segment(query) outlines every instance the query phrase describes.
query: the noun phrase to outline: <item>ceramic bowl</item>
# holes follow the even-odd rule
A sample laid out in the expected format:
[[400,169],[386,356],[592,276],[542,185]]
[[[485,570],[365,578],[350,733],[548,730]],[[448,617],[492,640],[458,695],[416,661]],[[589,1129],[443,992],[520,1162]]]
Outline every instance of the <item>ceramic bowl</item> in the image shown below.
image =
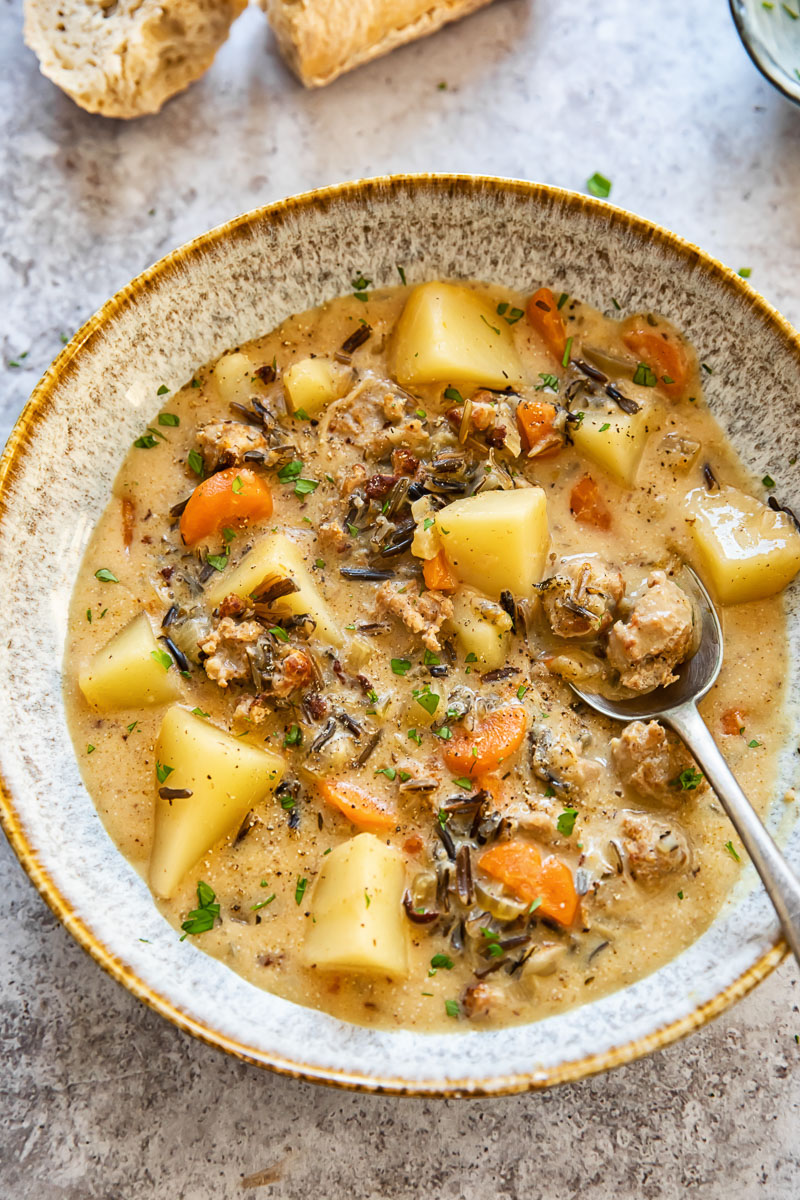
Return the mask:
[[760,0],[729,0],[731,11],[738,34],[750,58],[765,78],[794,103],[800,105],[800,10],[795,2],[785,4],[778,2],[765,4]]
[[[113,976],[178,1027],[251,1062],[300,1077],[368,1090],[427,1095],[488,1095],[543,1087],[628,1062],[701,1026],[767,975],[784,953],[773,911],[749,866],[715,922],[693,946],[655,974],[580,1010],[508,1030],[430,1035],[376,1031],[351,1025],[263,992],[176,935],[159,914],[144,883],[111,844],[82,782],[67,731],[60,682],[68,599],[83,550],[125,453],[151,413],[157,384],[178,388],[197,368],[226,349],[270,329],[289,314],[348,291],[353,274],[363,270],[378,285],[397,284],[399,264],[411,283],[438,276],[500,280],[526,293],[543,281],[609,311],[658,310],[681,326],[713,371],[706,380],[709,401],[747,463],[760,475],[770,471],[784,503],[798,505],[797,472],[791,472],[800,388],[800,343],[788,324],[732,272],[667,232],[602,202],[540,185],[486,178],[423,176],[378,179],[310,193],[239,217],[162,259],[115,296],[75,336],[40,382],[9,440],[0,476],[0,572],[6,596],[0,678],[0,758],[3,826],[23,865],[49,905],[84,948]],[[800,867],[800,838],[783,797],[795,776],[796,728],[781,759],[781,777],[769,823]],[[800,671],[797,590],[787,596],[793,643],[791,687]]]

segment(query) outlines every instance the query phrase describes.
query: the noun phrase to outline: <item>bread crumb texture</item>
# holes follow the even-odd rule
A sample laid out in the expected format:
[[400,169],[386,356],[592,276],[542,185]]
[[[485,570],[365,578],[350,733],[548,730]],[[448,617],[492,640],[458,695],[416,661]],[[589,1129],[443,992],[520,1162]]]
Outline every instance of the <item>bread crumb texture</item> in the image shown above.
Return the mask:
[[128,118],[157,113],[169,98],[186,88],[208,69],[235,19],[247,5],[245,0],[57,0],[25,0],[25,41],[38,57],[42,73],[87,111],[111,117]]

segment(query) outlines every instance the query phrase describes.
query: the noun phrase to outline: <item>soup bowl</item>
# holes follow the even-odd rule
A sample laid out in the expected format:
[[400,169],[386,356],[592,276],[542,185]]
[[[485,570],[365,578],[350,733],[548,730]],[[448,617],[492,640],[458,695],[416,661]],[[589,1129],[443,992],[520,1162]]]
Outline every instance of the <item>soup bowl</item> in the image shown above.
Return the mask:
[[[12,433],[0,468],[0,566],[6,594],[4,653],[0,661],[0,760],[3,828],[24,867],[48,904],[89,954],[130,991],[182,1029],[247,1061],[302,1078],[366,1090],[422,1095],[490,1095],[545,1087],[623,1064],[695,1030],[762,980],[785,954],[776,918],[752,868],[747,865],[716,919],[694,944],[660,970],[592,1004],[528,1025],[498,1030],[433,1035],[358,1027],[262,991],[176,935],[154,906],[147,886],[111,843],[82,781],[67,729],[60,677],[70,591],[90,532],[106,503],[115,473],[153,404],[154,381],[176,390],[204,363],[273,327],[288,315],[350,290],[350,280],[363,271],[378,286],[397,283],[401,266],[409,283],[442,276],[494,280],[526,292],[543,282],[613,312],[659,311],[678,325],[700,351],[710,405],[750,469],[774,476],[783,504],[800,500],[794,463],[800,374],[800,342],[790,326],[735,274],[662,228],[598,201],[542,185],[477,177],[416,176],[376,179],[308,193],[236,218],[165,257],[119,292],[77,333],[42,378]],[[797,718],[793,713],[768,823],[793,863],[800,867],[800,835],[790,789],[796,781]],[[800,672],[798,590],[786,593],[791,642],[789,694],[794,694]]]

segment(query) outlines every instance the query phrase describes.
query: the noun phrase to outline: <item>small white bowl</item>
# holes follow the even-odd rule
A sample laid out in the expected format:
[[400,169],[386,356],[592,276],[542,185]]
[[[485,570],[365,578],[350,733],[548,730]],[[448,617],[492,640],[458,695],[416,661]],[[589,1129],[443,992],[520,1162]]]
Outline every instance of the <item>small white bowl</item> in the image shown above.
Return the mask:
[[729,0],[731,11],[738,34],[750,58],[765,78],[794,103],[800,105],[800,8],[795,0],[785,5],[778,0],[767,6],[760,0]]
[[[65,720],[60,677],[69,596],[83,550],[126,451],[153,409],[154,383],[174,389],[226,348],[260,335],[287,316],[348,290],[353,274],[364,270],[378,286],[398,283],[398,264],[410,283],[439,276],[502,281],[526,293],[544,281],[604,309],[657,310],[676,322],[714,368],[706,383],[709,401],[747,463],[760,475],[769,471],[785,504],[799,500],[787,462],[796,452],[797,398],[800,394],[800,343],[788,324],[733,273],[666,231],[598,201],[540,185],[485,178],[424,176],[372,180],[310,193],[237,218],[166,257],[117,294],[82,328],[44,376],[11,435],[0,469],[0,575],[5,589],[3,654],[0,658],[0,759],[3,825],[14,849],[44,898],[84,948],[121,983],[180,1027],[249,1061],[297,1076],[361,1089],[423,1095],[488,1095],[543,1087],[627,1062],[701,1026],[768,974],[785,953],[773,912],[750,866],[708,931],[682,955],[646,979],[576,1011],[508,1030],[430,1035],[359,1028],[263,992],[177,936],[156,910],[147,888],[107,836],[79,774]],[[800,831],[789,827],[783,793],[796,779],[797,727],[785,745],[770,825],[778,827],[790,861],[800,867]],[[797,591],[787,596],[793,650],[790,689],[795,690],[799,668]]]

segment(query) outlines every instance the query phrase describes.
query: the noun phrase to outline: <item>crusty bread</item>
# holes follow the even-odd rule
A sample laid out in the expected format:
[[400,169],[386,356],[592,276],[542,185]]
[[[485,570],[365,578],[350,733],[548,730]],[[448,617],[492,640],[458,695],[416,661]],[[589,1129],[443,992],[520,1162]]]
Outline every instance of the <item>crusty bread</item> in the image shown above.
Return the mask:
[[268,16],[282,53],[303,84],[309,87],[327,84],[344,72],[390,51],[401,45],[436,31],[443,25],[468,14],[491,2],[491,0],[258,0]]
[[246,5],[248,0],[25,0],[25,41],[39,59],[41,71],[86,110],[113,117],[128,118],[159,111],[165,101],[205,73],[228,34],[230,26]]

